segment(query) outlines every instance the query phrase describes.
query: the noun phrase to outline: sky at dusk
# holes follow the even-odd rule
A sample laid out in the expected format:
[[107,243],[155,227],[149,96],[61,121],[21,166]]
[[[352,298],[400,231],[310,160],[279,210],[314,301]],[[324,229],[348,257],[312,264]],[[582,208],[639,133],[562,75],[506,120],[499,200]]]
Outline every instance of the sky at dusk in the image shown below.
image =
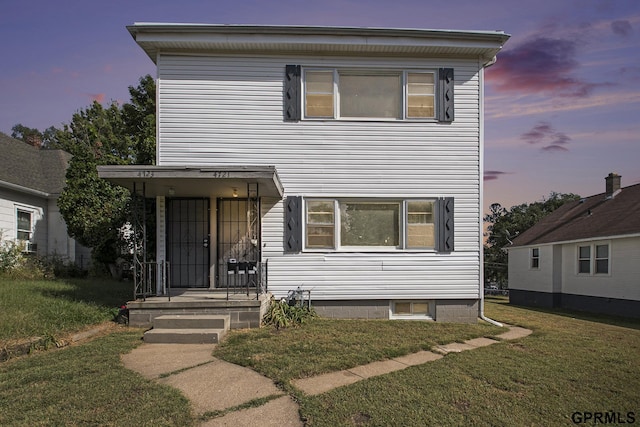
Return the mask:
[[42,130],[70,122],[73,113],[93,102],[129,101],[128,88],[146,74],[155,75],[155,66],[134,41],[125,27],[136,22],[166,22],[231,24],[308,25],[473,30],[501,30],[511,35],[496,64],[486,70],[485,101],[485,209],[495,201],[506,207],[541,200],[553,191],[588,196],[605,191],[604,177],[612,171],[622,175],[622,187],[640,183],[640,1],[636,0],[392,0],[232,0],[140,0],[80,1],[52,0],[0,0],[0,131],[10,134],[12,126],[18,123]]

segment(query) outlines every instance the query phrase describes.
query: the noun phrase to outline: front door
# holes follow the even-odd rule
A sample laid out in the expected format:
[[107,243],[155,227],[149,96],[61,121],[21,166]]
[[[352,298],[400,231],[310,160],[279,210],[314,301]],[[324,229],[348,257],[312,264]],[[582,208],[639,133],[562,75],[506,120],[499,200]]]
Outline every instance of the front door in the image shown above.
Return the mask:
[[218,199],[217,216],[217,232],[218,278],[216,287],[234,287],[244,288],[256,286],[255,271],[259,267],[260,255],[260,227],[259,204],[258,199],[234,198],[232,199]]
[[208,198],[175,198],[167,200],[167,258],[169,262],[171,287],[176,288],[209,288],[210,230],[210,202]]

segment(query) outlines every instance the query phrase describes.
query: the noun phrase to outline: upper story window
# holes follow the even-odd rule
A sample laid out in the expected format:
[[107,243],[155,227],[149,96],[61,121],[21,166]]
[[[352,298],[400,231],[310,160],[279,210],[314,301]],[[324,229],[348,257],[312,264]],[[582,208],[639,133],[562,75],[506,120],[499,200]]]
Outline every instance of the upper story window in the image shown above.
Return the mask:
[[17,239],[23,241],[30,241],[32,236],[32,213],[28,211],[18,209],[16,212],[17,230]]
[[392,120],[415,119],[435,119],[435,71],[403,71],[332,69],[305,69],[304,74],[304,84],[303,101],[305,118],[343,119],[387,119]]

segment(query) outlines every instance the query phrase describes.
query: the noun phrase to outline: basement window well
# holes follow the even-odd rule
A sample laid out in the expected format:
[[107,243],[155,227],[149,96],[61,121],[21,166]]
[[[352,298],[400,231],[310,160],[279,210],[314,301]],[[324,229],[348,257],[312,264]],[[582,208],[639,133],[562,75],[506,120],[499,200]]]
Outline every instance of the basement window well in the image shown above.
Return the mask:
[[393,319],[433,320],[433,314],[435,309],[435,305],[433,301],[425,300],[419,300],[411,301],[399,300],[397,301],[391,301],[390,308],[390,318]]

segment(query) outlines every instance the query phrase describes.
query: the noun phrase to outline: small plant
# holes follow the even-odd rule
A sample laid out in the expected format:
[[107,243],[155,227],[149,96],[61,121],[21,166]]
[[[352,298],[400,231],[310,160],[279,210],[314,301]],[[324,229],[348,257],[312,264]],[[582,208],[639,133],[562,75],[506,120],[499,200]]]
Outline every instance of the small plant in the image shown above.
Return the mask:
[[315,311],[310,307],[297,304],[291,305],[285,300],[276,301],[272,296],[269,308],[263,319],[263,323],[266,325],[273,325],[277,329],[298,326],[317,316],[316,315]]

